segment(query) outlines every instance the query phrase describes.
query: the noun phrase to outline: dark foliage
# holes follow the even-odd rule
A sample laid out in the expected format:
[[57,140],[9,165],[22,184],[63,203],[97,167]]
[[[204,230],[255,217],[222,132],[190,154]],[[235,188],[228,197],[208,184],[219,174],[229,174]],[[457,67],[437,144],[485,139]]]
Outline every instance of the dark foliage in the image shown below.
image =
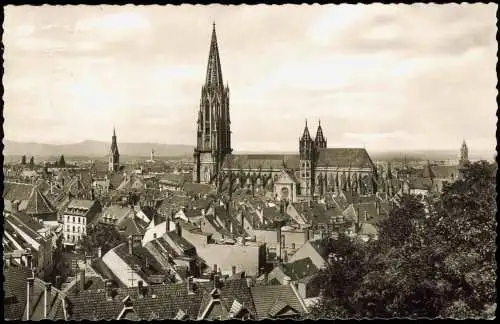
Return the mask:
[[380,241],[368,246],[357,245],[346,238],[330,243],[331,249],[342,250],[346,257],[341,261],[337,261],[322,273],[324,294],[310,315],[316,318],[349,317],[412,317],[492,318],[495,314],[496,304],[495,276],[496,267],[495,256],[496,166],[483,161],[468,165],[463,169],[461,179],[445,186],[439,198],[424,199],[408,196],[403,197],[399,206],[393,209],[389,216],[380,226]]

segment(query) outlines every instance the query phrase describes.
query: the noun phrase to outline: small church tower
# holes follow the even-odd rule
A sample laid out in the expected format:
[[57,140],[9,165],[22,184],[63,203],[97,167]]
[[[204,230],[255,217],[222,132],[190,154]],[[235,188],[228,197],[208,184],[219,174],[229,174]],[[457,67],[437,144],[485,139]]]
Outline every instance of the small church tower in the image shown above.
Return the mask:
[[299,140],[300,164],[300,187],[301,195],[307,197],[312,197],[312,192],[313,167],[312,165],[313,161],[314,149],[314,143],[310,135],[307,124],[307,119],[306,122],[302,137]]
[[464,139],[460,151],[460,157],[459,164],[460,166],[464,166],[467,162],[469,162],[468,152],[468,148],[466,143]]
[[109,165],[108,169],[110,172],[114,172],[118,171],[119,167],[119,153],[117,143],[117,139],[115,129],[113,129],[113,133],[111,146],[109,156]]

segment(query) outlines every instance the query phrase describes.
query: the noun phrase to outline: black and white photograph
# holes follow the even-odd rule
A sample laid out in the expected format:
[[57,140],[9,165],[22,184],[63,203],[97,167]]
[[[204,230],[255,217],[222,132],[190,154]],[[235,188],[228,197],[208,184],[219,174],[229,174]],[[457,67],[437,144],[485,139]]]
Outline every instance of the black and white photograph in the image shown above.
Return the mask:
[[492,319],[496,318],[497,155],[497,3],[410,4],[156,5],[4,5],[3,42],[3,316],[5,321],[201,320],[420,319]]

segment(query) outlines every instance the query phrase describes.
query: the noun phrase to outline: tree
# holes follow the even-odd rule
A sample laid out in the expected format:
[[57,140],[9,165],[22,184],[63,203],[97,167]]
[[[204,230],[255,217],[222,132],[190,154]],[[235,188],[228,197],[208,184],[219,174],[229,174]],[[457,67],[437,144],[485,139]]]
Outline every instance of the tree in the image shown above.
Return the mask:
[[64,167],[66,165],[64,155],[61,155],[59,160],[58,165],[60,167]]
[[29,163],[30,167],[34,167],[35,163],[33,155],[30,159]]
[[89,226],[87,229],[87,234],[83,236],[80,244],[87,255],[95,255],[98,248],[100,247],[102,255],[103,255],[111,249],[123,242],[123,240],[119,233],[115,227],[111,225],[97,224],[98,225]]
[[26,155],[23,155],[21,159],[21,163],[22,165],[26,165]]
[[368,247],[364,258],[358,258],[360,249],[352,249],[350,256],[358,261],[354,267],[345,263],[335,263],[335,267],[329,267],[322,283],[327,289],[313,313],[317,314],[359,317],[409,317],[413,318],[438,316],[468,318],[494,316],[496,304],[495,243],[496,186],[495,176],[497,166],[483,161],[467,165],[462,171],[462,179],[446,186],[438,199],[421,200],[411,196],[404,196],[399,205],[380,226],[379,241]]

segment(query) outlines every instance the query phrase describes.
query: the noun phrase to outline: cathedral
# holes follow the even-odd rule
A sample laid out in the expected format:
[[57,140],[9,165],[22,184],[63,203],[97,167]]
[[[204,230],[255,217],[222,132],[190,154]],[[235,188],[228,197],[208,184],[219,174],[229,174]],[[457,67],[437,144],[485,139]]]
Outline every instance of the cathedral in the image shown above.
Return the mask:
[[328,192],[337,193],[341,191],[356,192],[362,195],[373,195],[377,189],[377,174],[375,166],[365,148],[329,148],[319,121],[314,139],[306,123],[298,144],[298,154],[232,154],[231,142],[229,87],[223,83],[222,71],[214,23],[211,39],[205,83],[202,88],[197,124],[197,139],[194,156],[193,182],[215,184],[219,190],[234,190],[234,188],[251,188],[256,190],[271,191],[276,199],[293,202],[318,198]]

